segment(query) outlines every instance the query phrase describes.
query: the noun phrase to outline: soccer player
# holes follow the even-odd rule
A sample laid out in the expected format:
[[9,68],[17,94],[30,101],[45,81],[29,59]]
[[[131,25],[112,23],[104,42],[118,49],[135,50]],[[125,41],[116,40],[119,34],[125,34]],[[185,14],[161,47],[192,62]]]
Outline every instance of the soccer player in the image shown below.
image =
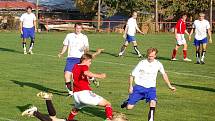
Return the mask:
[[[63,42],[63,47],[61,51],[58,55],[59,58],[63,56],[63,55],[68,49],[68,54],[64,71],[64,78],[66,87],[70,94],[72,95],[72,87],[71,80],[72,70],[75,64],[80,63],[80,59],[83,54],[89,51],[89,47],[88,38],[87,36],[81,33],[82,29],[82,24],[80,23],[76,23],[75,26],[75,31],[76,32],[67,34],[67,35]],[[105,49],[97,49],[97,51],[93,54],[93,58],[94,57],[102,52]]]
[[80,109],[88,105],[99,106],[105,107],[105,111],[107,120],[111,120],[112,118],[112,110],[111,103],[107,101],[107,100],[96,94],[92,92],[90,86],[89,77],[101,78],[102,79],[106,77],[106,74],[102,73],[100,74],[96,74],[89,71],[90,65],[91,65],[92,55],[88,54],[84,54],[81,58],[80,60],[80,64],[76,64],[73,69],[72,74],[73,72],[73,92],[74,92],[73,96],[75,103],[75,105],[70,114],[68,117],[68,119],[69,121],[74,119]]
[[135,37],[136,30],[142,34],[144,34],[138,27],[136,20],[137,16],[137,12],[133,12],[132,17],[128,19],[125,29],[123,37],[124,37],[125,41],[122,47],[121,48],[120,52],[119,52],[118,56],[122,56],[124,53],[129,43],[132,42],[133,44],[134,49],[136,53],[139,56],[137,57],[142,57],[142,56],[139,50],[138,51],[137,43]]
[[187,44],[184,36],[185,32],[189,37],[189,34],[186,29],[186,22],[187,16],[186,14],[182,14],[182,15],[181,19],[179,19],[175,27],[175,31],[176,45],[174,49],[173,48],[172,56],[171,60],[173,61],[177,60],[176,57],[177,52],[180,46],[183,45],[183,49],[184,61],[191,61],[191,59],[187,58]]
[[23,44],[24,54],[27,54],[26,45],[26,39],[28,39],[30,37],[31,40],[30,45],[28,52],[29,54],[33,54],[32,50],[34,45],[35,38],[36,24],[36,17],[34,13],[32,13],[32,6],[31,8],[30,6],[26,8],[27,12],[23,14],[22,15],[20,18],[20,26],[21,36],[23,39],[22,46]]
[[[130,75],[129,80],[129,89],[128,87],[129,96],[128,100],[123,102],[122,106],[121,104],[121,108],[122,108],[126,107],[128,110],[133,109],[133,108],[138,101],[146,99],[146,102],[149,102],[150,109],[148,115],[148,121],[154,121],[154,116],[157,99],[156,92],[156,79],[158,71],[160,71],[162,75],[165,82],[169,88],[170,89],[174,91],[176,90],[176,88],[172,86],[164,69],[162,64],[157,60],[155,59],[158,52],[159,51],[155,48],[149,48],[147,51],[147,59],[145,59],[139,62]],[[133,85],[133,80],[135,83],[134,87]]]
[[[197,64],[205,64],[204,57],[205,59],[206,50],[208,41],[207,36],[207,32],[209,36],[209,43],[212,43],[212,38],[210,26],[209,22],[206,20],[205,19],[205,14],[203,13],[199,13],[199,19],[194,21],[194,23],[192,27],[193,27],[191,31],[190,34],[189,39],[191,39],[191,36],[194,30],[193,29],[195,29],[195,31],[194,44],[196,48],[196,52]],[[201,55],[199,54],[201,53]],[[201,52],[200,51],[201,49]],[[201,60],[200,58],[201,57]]]

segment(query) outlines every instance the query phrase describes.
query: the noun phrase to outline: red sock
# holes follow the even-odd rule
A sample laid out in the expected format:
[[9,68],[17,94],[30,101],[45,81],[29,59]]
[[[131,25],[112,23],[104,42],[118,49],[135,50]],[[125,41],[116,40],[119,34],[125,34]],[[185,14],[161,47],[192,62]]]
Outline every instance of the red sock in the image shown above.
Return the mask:
[[173,49],[172,58],[172,59],[176,57],[177,50],[175,49]]
[[67,119],[68,121],[72,121],[74,118],[78,113],[79,112],[73,111],[72,110]]
[[107,105],[105,108],[106,118],[111,119],[112,119],[112,109],[111,105]]
[[187,58],[187,50],[183,50],[184,59]]

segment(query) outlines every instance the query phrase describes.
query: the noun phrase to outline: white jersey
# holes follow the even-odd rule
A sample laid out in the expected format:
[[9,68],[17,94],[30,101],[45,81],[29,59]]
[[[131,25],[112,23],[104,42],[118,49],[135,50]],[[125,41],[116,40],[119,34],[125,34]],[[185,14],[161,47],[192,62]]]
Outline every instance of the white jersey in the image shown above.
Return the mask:
[[208,21],[206,20],[201,20],[203,21],[197,20],[195,20],[193,26],[194,29],[195,27],[195,39],[197,40],[201,40],[207,37],[207,31],[210,27],[210,25]]
[[131,18],[128,19],[127,23],[128,31],[127,29],[127,34],[131,36],[134,36],[136,32],[137,24],[136,19],[135,19],[131,17]]
[[67,45],[68,47],[68,57],[81,58],[81,57],[84,53],[84,50],[87,48],[89,48],[89,45],[87,36],[81,33],[77,35],[78,34],[73,33],[69,33],[64,40],[63,45]]
[[162,64],[157,60],[156,59],[152,62],[149,62],[147,59],[145,60],[140,61],[136,67],[134,69],[131,74],[131,75],[135,77],[134,78],[135,84],[145,87],[145,88],[156,87],[156,79],[158,71],[160,71],[163,75],[165,72],[165,71]]
[[34,22],[36,19],[36,18],[35,14],[31,13],[30,14],[26,13],[22,14],[22,16],[20,17],[20,21],[23,22],[23,27],[26,28],[30,28],[34,27]]

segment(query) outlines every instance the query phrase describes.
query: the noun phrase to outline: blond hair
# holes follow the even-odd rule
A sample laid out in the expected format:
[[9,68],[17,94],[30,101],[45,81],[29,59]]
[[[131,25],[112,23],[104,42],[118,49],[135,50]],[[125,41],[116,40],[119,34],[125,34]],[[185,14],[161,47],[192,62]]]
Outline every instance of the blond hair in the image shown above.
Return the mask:
[[114,112],[113,117],[111,121],[128,121],[128,119],[125,114],[117,112]]
[[147,57],[150,53],[155,52],[156,55],[158,52],[157,48],[152,48],[152,47],[148,49],[147,52]]

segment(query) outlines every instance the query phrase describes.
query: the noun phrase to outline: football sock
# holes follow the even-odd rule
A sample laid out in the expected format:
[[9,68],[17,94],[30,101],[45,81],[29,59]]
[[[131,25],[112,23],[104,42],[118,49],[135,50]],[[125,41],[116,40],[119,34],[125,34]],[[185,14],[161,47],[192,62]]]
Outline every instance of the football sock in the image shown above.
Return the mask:
[[124,44],[121,48],[120,52],[123,53],[126,51],[124,50],[128,47],[125,45]]
[[106,118],[111,119],[112,119],[112,109],[111,105],[107,105],[105,108]]
[[33,115],[42,121],[52,121],[52,119],[50,117],[40,113],[39,111],[35,111],[33,114]]
[[65,84],[67,89],[70,91],[72,91],[72,90],[71,87],[72,89],[71,82],[66,82]]
[[72,121],[74,118],[78,113],[77,111],[71,111],[67,119],[68,121]]
[[32,51],[34,45],[34,41],[31,41],[29,51]]
[[197,61],[200,61],[200,52],[198,51],[196,51],[196,55]]
[[177,50],[175,49],[173,49],[172,55],[172,59],[176,57]]
[[48,112],[50,116],[56,116],[56,112],[51,100],[46,100],[46,104]]
[[187,50],[183,50],[184,59],[188,58],[187,57]]
[[201,60],[204,61],[205,56],[206,52],[207,51],[203,50],[201,56]]
[[134,49],[137,55],[141,54],[140,53],[137,47],[138,46],[134,46]]
[[25,52],[26,50],[26,42],[22,42],[23,48]]
[[148,115],[148,121],[154,121],[154,119],[155,107],[150,107],[150,109]]

